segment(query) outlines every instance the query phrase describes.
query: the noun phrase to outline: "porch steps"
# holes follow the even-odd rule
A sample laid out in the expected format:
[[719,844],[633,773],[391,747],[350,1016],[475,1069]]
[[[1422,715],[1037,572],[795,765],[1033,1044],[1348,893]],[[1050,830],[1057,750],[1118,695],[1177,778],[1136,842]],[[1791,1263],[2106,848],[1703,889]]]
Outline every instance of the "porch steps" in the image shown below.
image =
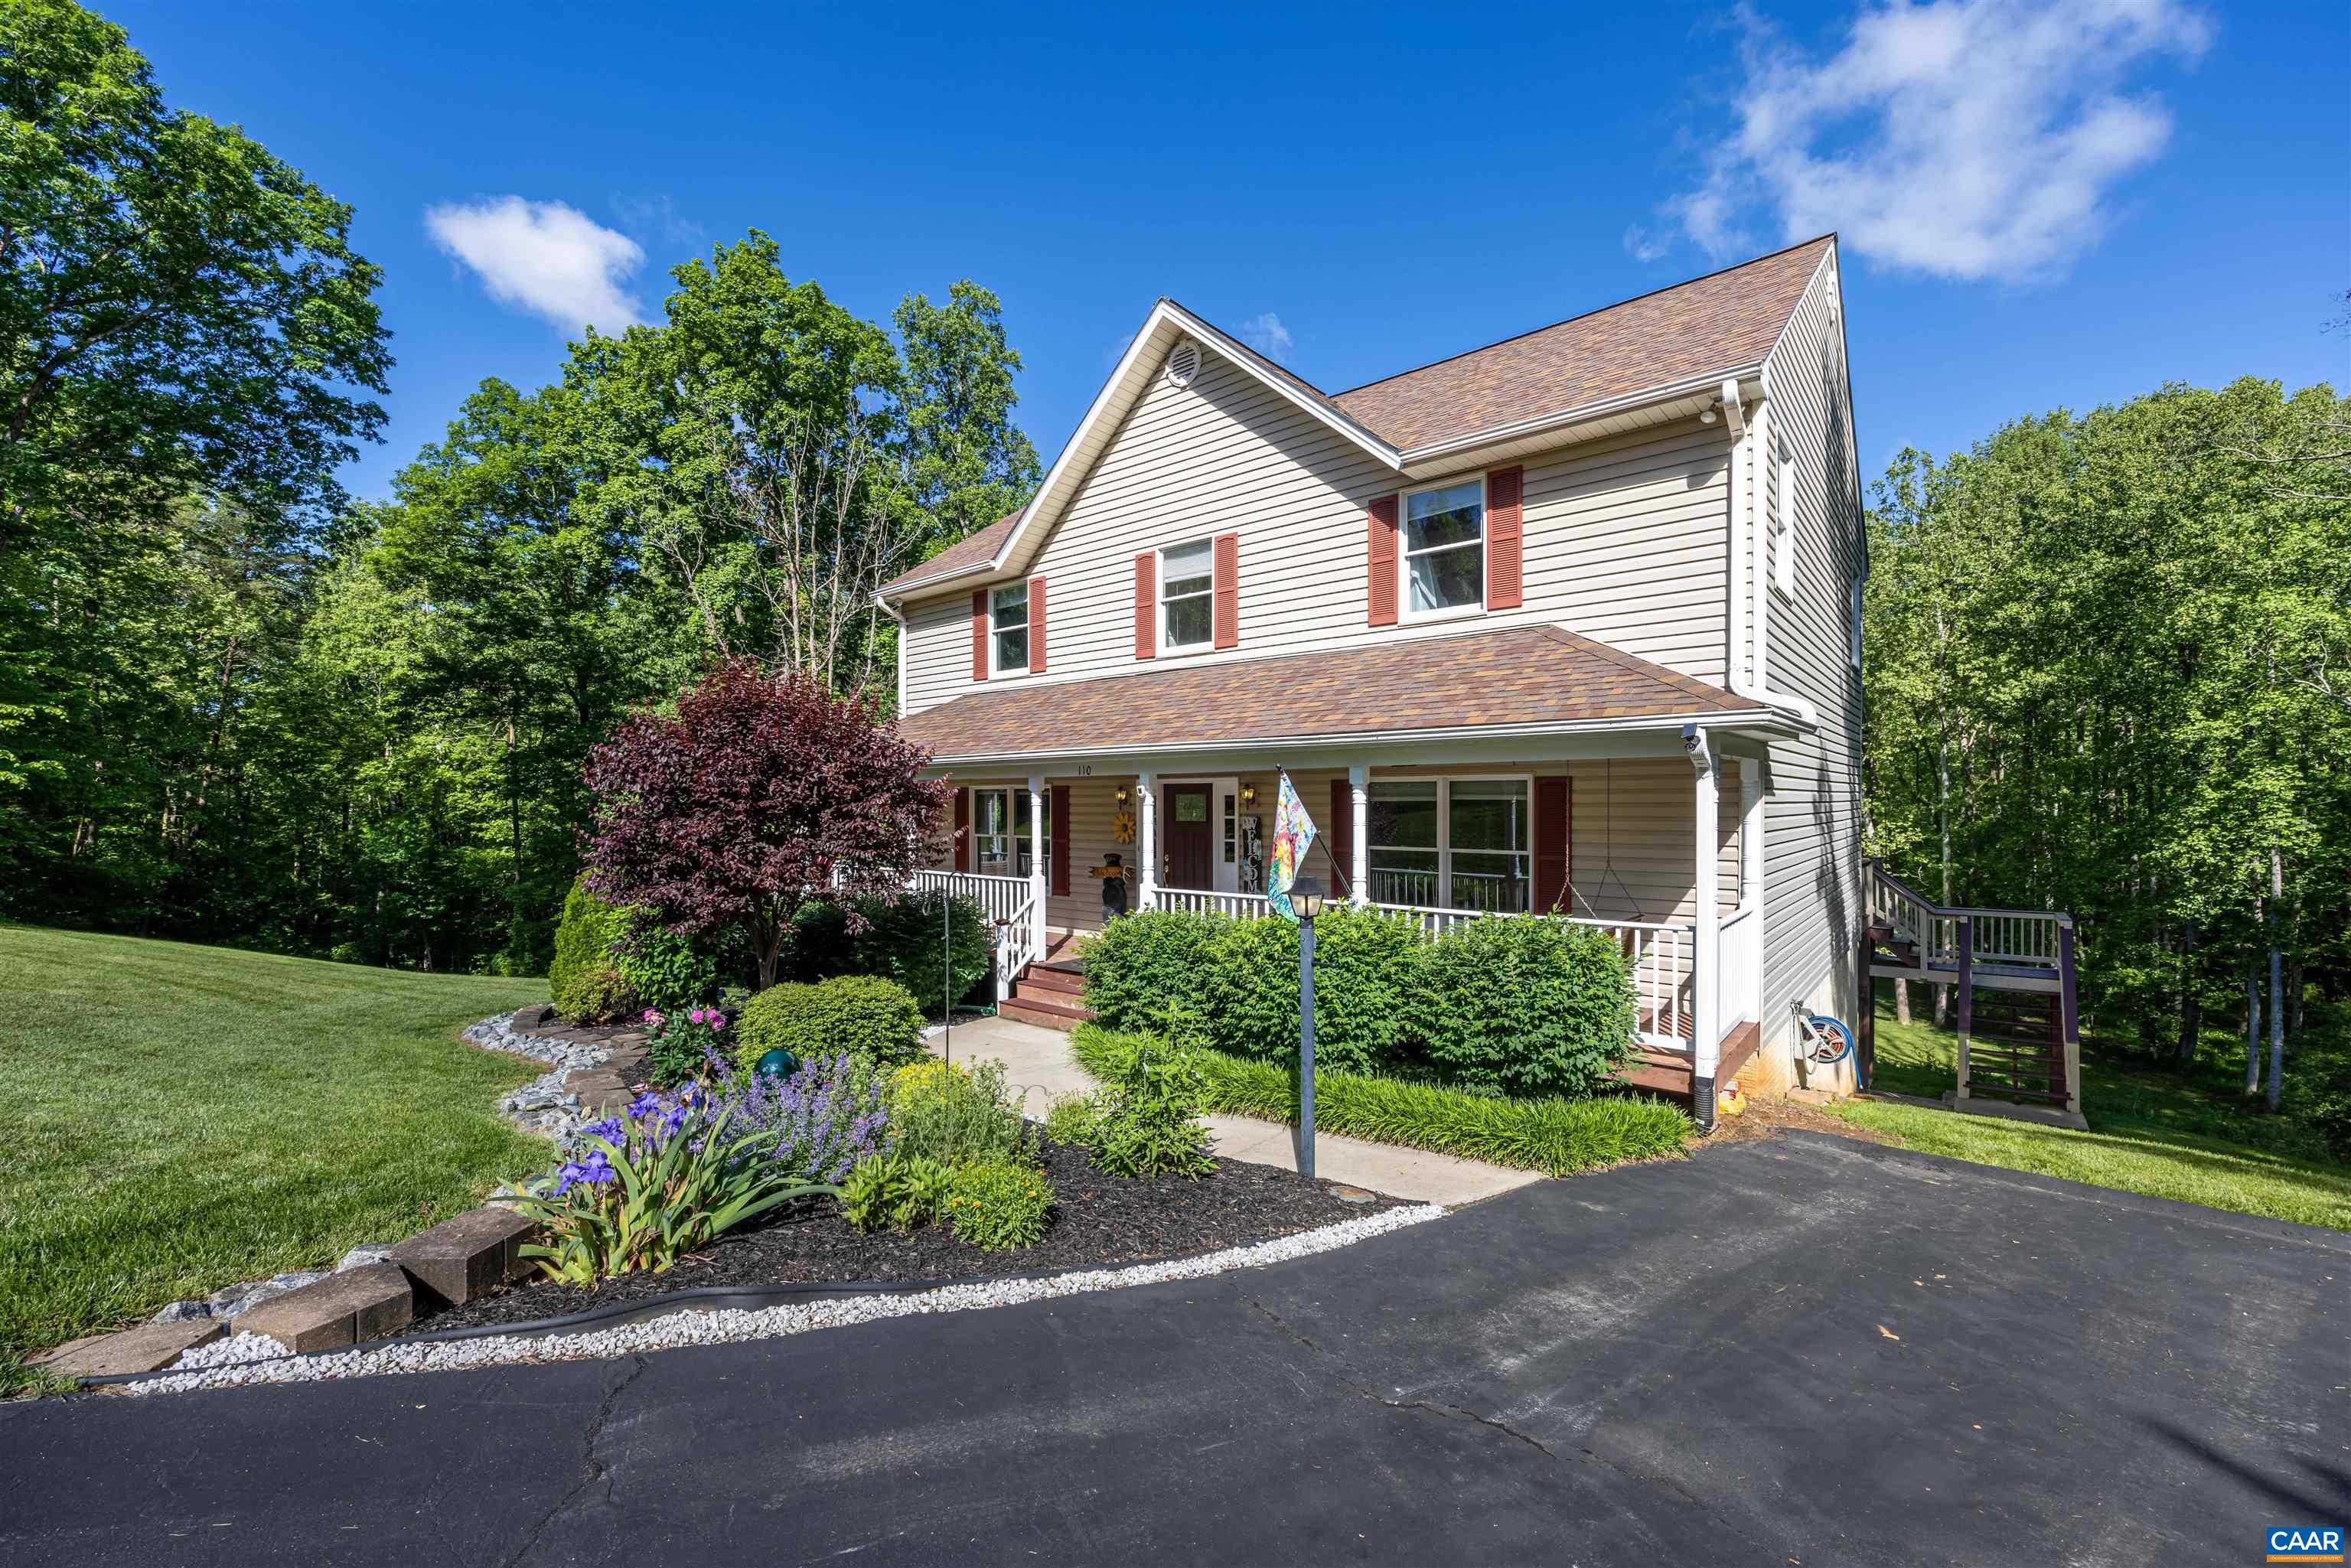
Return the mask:
[[998,1002],[998,1016],[1067,1031],[1095,1017],[1082,1003],[1083,961],[1073,958],[1050,957],[1030,964],[1014,984],[1010,996]]
[[[1687,1106],[1693,1100],[1692,1058],[1687,1052],[1641,1047],[1619,1079],[1627,1088],[1655,1094]],[[1721,1041],[1716,1081],[1718,1090],[1734,1077],[1760,1048],[1760,1027],[1751,1020],[1738,1024]]]

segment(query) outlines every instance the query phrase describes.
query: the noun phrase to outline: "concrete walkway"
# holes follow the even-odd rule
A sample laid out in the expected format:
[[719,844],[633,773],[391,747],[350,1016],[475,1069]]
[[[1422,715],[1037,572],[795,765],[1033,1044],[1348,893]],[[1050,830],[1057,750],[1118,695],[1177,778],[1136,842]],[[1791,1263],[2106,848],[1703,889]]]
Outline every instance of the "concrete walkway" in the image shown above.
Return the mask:
[[[1317,1136],[1317,1176],[1404,1198],[1452,1206],[1470,1203],[1544,1179],[1540,1174],[1399,1146],[1321,1134]],[[956,1027],[946,1048],[955,1060],[994,1059],[1006,1062],[1008,1081],[1028,1114],[1041,1117],[1058,1095],[1092,1091],[1097,1083],[1073,1059],[1068,1034],[1001,1018]],[[1215,1152],[1225,1157],[1297,1170],[1296,1129],[1248,1117],[1211,1115],[1204,1118],[1211,1130]],[[935,1053],[943,1045],[935,1036],[929,1043]]]

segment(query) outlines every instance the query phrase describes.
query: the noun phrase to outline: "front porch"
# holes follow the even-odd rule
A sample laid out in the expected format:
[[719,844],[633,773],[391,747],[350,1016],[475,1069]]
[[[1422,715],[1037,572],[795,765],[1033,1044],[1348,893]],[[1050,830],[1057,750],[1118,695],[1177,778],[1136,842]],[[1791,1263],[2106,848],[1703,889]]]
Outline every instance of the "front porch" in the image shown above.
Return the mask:
[[[1288,769],[1319,831],[1307,867],[1341,899],[1412,919],[1432,933],[1489,916],[1542,912],[1604,931],[1631,962],[1640,1054],[1627,1082],[1659,1094],[1691,1102],[1743,1067],[1760,1042],[1763,768],[1761,757],[1691,757],[1677,729],[1621,755],[1504,758],[1467,764],[1402,758]],[[1072,943],[1127,909],[1176,909],[1253,920],[1273,915],[1262,888],[1280,768],[1239,755],[1168,771],[1096,765],[1085,772],[957,776],[952,854],[914,880],[973,900],[997,925],[1004,1012],[1065,1030],[1085,1018]]]

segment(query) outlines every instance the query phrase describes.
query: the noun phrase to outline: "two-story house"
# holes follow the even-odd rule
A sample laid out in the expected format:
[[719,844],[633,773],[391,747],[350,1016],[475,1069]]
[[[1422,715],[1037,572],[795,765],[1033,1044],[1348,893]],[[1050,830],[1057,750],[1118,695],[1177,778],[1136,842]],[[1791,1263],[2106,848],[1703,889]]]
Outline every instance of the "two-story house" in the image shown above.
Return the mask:
[[[1004,922],[1015,972],[1123,904],[1259,913],[1278,774],[1287,770],[1322,830],[1314,866],[1337,894],[1443,924],[1497,913],[1551,912],[1607,928],[1633,959],[1647,1074],[1710,1117],[1715,1082],[1740,1070],[1773,1085],[1793,1075],[1792,1003],[1853,1018],[1865,919],[1861,854],[1861,585],[1866,567],[1835,239],[1831,235],[1347,392],[1324,393],[1169,299],[1156,303],[1029,505],[888,584],[883,602],[901,623],[900,723],[956,787],[951,880]],[[1052,1022],[1079,1016],[1068,991],[1023,985],[1005,1010]]]

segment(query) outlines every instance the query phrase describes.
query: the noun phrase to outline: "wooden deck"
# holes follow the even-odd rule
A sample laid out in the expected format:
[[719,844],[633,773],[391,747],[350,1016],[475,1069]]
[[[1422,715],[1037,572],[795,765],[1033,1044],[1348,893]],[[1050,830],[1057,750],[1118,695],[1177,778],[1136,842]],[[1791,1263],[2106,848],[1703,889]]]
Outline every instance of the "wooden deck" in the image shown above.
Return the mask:
[[[1688,1053],[1643,1046],[1636,1051],[1632,1064],[1621,1077],[1627,1088],[1653,1093],[1687,1106],[1694,1097],[1692,1059]],[[1735,1027],[1722,1040],[1716,1079],[1718,1089],[1730,1080],[1753,1057],[1760,1046],[1760,1027],[1750,1019]]]

